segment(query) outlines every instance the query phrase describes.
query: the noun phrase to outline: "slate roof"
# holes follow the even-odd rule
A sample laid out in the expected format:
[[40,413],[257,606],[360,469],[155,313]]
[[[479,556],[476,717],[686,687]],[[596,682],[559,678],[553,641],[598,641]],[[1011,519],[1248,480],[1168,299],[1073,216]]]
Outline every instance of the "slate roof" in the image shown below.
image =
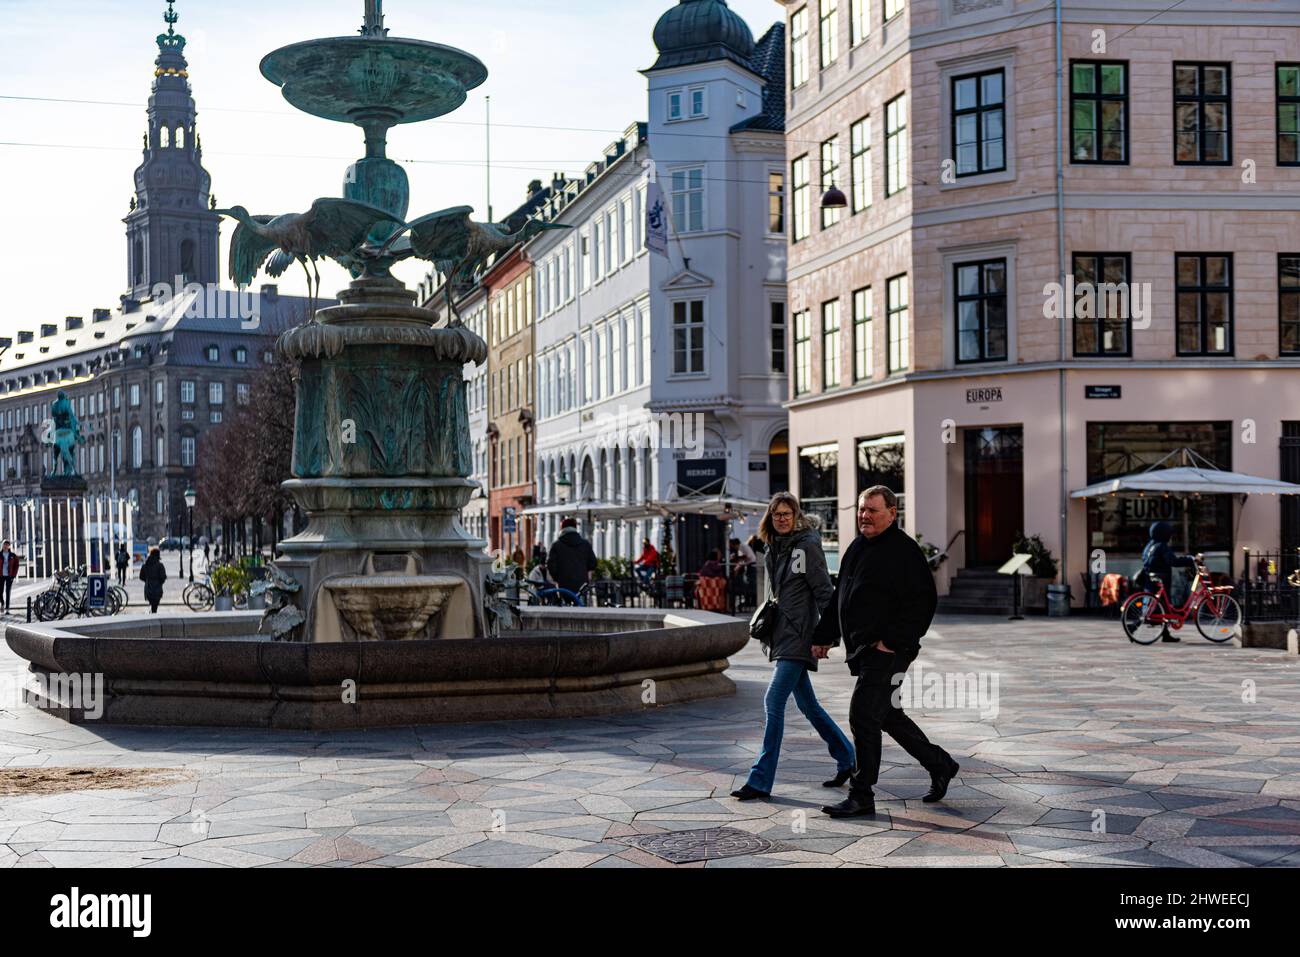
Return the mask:
[[732,126],[731,132],[754,131],[785,132],[785,22],[776,22],[756,44],[751,59],[750,68],[766,80],[762,97],[762,108],[758,114]]

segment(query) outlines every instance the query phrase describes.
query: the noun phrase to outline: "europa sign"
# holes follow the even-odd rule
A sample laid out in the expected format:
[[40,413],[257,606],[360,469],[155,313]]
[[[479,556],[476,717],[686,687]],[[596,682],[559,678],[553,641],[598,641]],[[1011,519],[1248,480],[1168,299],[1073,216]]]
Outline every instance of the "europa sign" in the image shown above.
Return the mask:
[[978,388],[966,390],[966,400],[967,404],[982,404],[1002,401],[1002,391],[1000,387],[990,387],[988,388]]

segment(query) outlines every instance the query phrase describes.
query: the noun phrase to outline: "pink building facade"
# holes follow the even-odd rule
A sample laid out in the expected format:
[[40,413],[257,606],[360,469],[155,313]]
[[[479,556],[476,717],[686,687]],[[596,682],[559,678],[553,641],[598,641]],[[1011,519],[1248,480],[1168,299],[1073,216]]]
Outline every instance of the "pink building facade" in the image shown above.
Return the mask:
[[[1092,2],[1085,7],[1013,0],[787,0],[791,483],[810,509],[823,515],[828,551],[834,554],[854,536],[853,504],[860,489],[878,481],[901,492],[906,530],[942,547],[951,543],[940,592],[959,569],[999,566],[1017,534],[1040,535],[1062,565],[1062,580],[1082,596],[1082,572],[1134,569],[1150,522],[1163,517],[1180,529],[1174,545],[1206,553],[1212,568],[1241,572],[1243,548],[1291,561],[1300,545],[1300,515],[1290,499],[1223,497],[1187,502],[1190,546],[1182,542],[1184,504],[1179,498],[1083,499],[1070,494],[1094,482],[1142,469],[1180,448],[1190,448],[1223,469],[1300,482],[1300,10],[1292,3],[1250,3],[1250,10],[1214,11],[1215,3],[1179,6],[1178,13],[1156,16],[1168,4]],[[821,208],[825,190],[844,191],[847,208]]]

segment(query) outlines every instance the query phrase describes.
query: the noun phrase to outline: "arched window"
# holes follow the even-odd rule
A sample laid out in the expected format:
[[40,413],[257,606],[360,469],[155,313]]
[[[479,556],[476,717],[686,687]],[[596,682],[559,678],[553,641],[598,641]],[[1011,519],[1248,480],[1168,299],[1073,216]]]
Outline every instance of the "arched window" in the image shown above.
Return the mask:
[[195,274],[195,244],[193,240],[187,238],[181,242],[180,249],[180,253],[181,271],[184,278],[189,279]]
[[133,245],[132,267],[133,271],[133,283],[137,285],[143,283],[144,271],[144,252],[142,240],[136,239]]
[[159,468],[165,466],[165,438],[162,434],[156,435],[155,446],[155,460],[154,465]]
[[164,126],[160,128],[160,148],[170,148],[170,131],[168,127]]
[[178,126],[175,131],[175,147],[179,149],[184,148],[185,144],[185,131],[183,126]]
[[143,463],[143,435],[141,427],[137,425],[132,428],[131,437],[131,468],[136,469],[141,468]]

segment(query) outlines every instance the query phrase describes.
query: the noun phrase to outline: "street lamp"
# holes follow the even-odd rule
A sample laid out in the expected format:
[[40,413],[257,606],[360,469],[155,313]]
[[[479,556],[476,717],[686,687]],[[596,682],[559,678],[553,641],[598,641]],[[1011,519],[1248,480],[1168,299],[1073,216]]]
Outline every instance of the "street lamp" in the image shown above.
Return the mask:
[[847,198],[844,192],[832,184],[822,197],[820,205],[822,210],[835,210],[847,208],[848,204]]
[[187,508],[188,517],[189,543],[190,554],[189,563],[189,580],[192,584],[194,580],[194,572],[193,568],[194,556],[193,511],[196,501],[196,493],[192,487],[187,487],[184,493],[184,498]]

